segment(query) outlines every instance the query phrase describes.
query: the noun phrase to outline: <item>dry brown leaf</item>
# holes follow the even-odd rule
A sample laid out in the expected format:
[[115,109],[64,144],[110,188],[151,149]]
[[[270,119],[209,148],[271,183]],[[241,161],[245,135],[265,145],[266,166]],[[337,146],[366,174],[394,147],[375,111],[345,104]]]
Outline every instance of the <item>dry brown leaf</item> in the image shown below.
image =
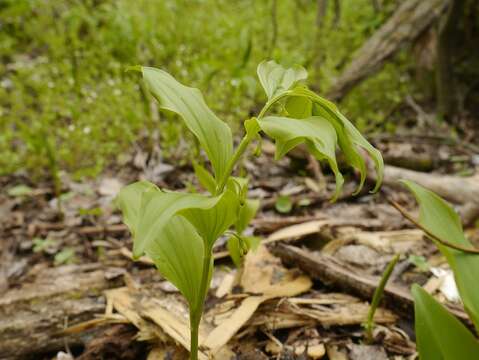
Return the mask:
[[246,292],[259,294],[256,296],[251,296],[243,300],[240,306],[232,312],[231,316],[225,320],[210,333],[203,345],[211,349],[213,354],[228,342],[238,331],[253,315],[260,304],[269,299],[280,297],[285,297],[294,296],[304,292],[310,289],[312,285],[311,281],[307,276],[299,275],[292,271],[284,268],[278,259],[271,255],[265,246],[260,246],[257,250],[248,254],[245,260],[243,275],[241,281],[241,285]]

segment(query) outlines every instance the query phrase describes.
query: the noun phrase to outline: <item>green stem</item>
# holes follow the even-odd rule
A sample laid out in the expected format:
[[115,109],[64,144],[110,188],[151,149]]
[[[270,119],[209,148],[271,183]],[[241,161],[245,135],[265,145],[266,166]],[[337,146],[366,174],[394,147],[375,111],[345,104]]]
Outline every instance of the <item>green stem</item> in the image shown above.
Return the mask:
[[[224,175],[221,180],[217,187],[215,195],[221,194],[223,191],[227,181],[231,174],[236,164],[240,158],[246,150],[248,146],[254,138],[253,136],[249,136],[246,134],[242,139],[240,143],[234,153],[229,163]],[[267,102],[260,112],[257,118],[259,120],[264,117],[267,112],[272,106],[275,103],[285,96],[289,95],[289,92],[286,92],[274,98],[273,98]]]
[[190,332],[191,336],[190,343],[190,360],[198,360],[199,331],[199,327],[203,310],[204,304],[206,297],[209,283],[208,283],[210,272],[210,267],[212,259],[212,251],[210,247],[205,247],[204,252],[202,275],[200,286],[200,290],[198,299],[198,303],[192,308],[190,306]]
[[195,312],[190,309],[190,332],[191,336],[190,341],[190,360],[197,360],[198,358],[198,349],[199,327],[199,320],[195,313]]
[[227,181],[231,174],[235,165],[245,151],[252,140],[252,137],[250,137],[246,134],[241,141],[232,158],[228,165],[227,169],[218,186],[216,191],[216,195],[221,194],[223,191]]
[[393,258],[388,265],[382,276],[379,284],[374,293],[373,297],[368,313],[366,324],[364,325],[366,332],[366,340],[368,343],[372,343],[373,337],[372,332],[374,325],[373,320],[375,312],[383,295],[384,289],[386,285],[395,266],[399,259],[400,254],[396,254]]
[[[202,277],[200,285],[200,295],[198,299],[198,303],[191,307],[190,305],[190,332],[191,336],[190,343],[190,360],[198,360],[199,326],[207,293],[209,276],[210,265],[212,258],[212,249],[205,246],[202,273]],[[227,181],[231,174],[236,164],[247,148],[250,143],[255,137],[247,134],[246,134],[241,141],[234,153],[229,163],[224,175],[221,179],[216,189],[215,195],[220,195],[223,191]],[[275,103],[283,97],[288,95],[290,93],[286,92],[268,101],[258,115],[258,120],[262,118],[271,107]]]

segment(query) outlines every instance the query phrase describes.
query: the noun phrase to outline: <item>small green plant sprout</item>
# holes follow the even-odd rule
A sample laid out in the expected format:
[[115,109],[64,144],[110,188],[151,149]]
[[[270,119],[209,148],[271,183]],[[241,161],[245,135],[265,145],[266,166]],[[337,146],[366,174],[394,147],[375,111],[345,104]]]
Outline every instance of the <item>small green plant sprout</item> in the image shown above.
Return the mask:
[[392,259],[387,266],[380,280],[378,287],[375,289],[371,303],[368,313],[366,322],[364,326],[366,334],[366,341],[371,344],[373,341],[374,315],[383,295],[385,287],[401,255],[397,254]]
[[[232,134],[229,126],[215,115],[206,104],[200,91],[181,84],[165,71],[149,67],[138,66],[131,69],[141,72],[148,89],[158,101],[161,108],[179,115],[187,127],[194,135],[211,164],[211,170],[196,163],[194,167],[197,179],[209,194],[172,192],[145,181],[136,182],[123,188],[117,198],[117,203],[133,236],[133,253],[135,257],[146,255],[153,260],[161,274],[175,285],[188,302],[190,314],[191,344],[190,349],[191,359],[198,359],[198,329],[213,270],[212,248],[216,240],[226,232],[232,234],[228,246],[237,264],[240,260],[241,255],[256,244],[258,240],[245,238],[242,233],[258,209],[258,202],[247,198],[248,179],[232,176],[235,166],[252,142],[260,140],[262,132],[276,142],[276,158],[280,158],[302,142],[316,158],[327,162],[335,175],[336,189],[333,199],[337,198],[343,184],[343,177],[339,170],[335,154],[337,147],[341,149],[348,164],[357,169],[361,175],[357,192],[362,188],[366,177],[366,164],[358,149],[363,148],[374,161],[378,178],[374,192],[382,182],[383,162],[381,155],[339,111],[335,105],[314,93],[301,83],[308,75],[303,67],[285,68],[272,61],[264,61],[258,67],[259,80],[267,95],[266,103],[258,115],[244,121],[245,134],[235,149]],[[274,116],[269,114],[274,110],[278,110]]]
[[[477,332],[479,328],[479,288],[476,283],[479,275],[479,251],[473,247],[469,240],[465,237],[459,216],[444,200],[431,191],[410,181],[403,181],[407,188],[412,192],[419,204],[420,208],[419,220],[416,220],[403,209],[396,204],[399,211],[425,232],[428,237],[434,242],[446,259],[453,271],[458,290],[465,309]],[[416,284],[412,288],[415,310],[415,326],[418,350],[421,360],[442,359],[446,360],[465,359],[476,359],[479,355],[479,343],[476,337],[453,315],[449,312],[420,286]]]

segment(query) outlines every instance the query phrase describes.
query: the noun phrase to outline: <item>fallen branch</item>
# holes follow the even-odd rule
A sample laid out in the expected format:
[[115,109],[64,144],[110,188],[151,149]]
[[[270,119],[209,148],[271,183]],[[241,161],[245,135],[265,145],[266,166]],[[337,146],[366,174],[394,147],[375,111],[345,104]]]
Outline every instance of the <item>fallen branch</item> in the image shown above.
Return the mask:
[[[317,253],[314,254],[290,245],[279,244],[270,250],[276,255],[280,257],[286,264],[297,266],[312,278],[321,281],[326,285],[355,295],[365,300],[369,301],[372,297],[374,292],[380,281],[380,278],[362,275],[355,269],[340,261],[330,256]],[[394,284],[389,284],[385,287],[383,296],[385,306],[395,311],[408,318],[412,318],[414,311],[414,305],[412,297],[410,293],[406,288],[398,286]],[[455,309],[448,309],[465,323],[470,324],[468,317],[465,312]]]

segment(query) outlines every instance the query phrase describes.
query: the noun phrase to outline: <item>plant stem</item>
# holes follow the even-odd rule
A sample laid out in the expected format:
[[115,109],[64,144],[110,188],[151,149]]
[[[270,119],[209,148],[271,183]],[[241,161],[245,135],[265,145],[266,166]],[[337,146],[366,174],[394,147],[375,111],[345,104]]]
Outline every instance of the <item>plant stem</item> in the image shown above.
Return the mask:
[[212,249],[205,246],[203,262],[202,275],[200,286],[200,290],[198,299],[198,303],[192,308],[190,308],[190,332],[191,336],[190,343],[190,360],[198,360],[199,331],[199,327],[203,310],[204,304],[206,297],[208,289],[210,274],[210,267],[212,259]]
[[[254,137],[247,134],[245,134],[237,148],[234,153],[229,163],[224,175],[221,179],[217,187],[215,195],[219,195],[223,192],[225,185],[233,170],[235,165],[246,150],[249,144],[250,144]],[[285,96],[289,95],[289,92],[285,92],[285,93],[273,98],[267,102],[260,112],[257,118],[259,121],[271,107],[272,105]]]
[[190,309],[190,335],[191,333],[190,342],[190,360],[197,360],[198,358],[198,349],[199,327],[199,320],[197,315],[196,315],[194,310]]
[[393,257],[393,258],[388,265],[382,276],[379,284],[374,293],[368,313],[367,320],[364,326],[366,331],[366,340],[368,343],[372,343],[373,337],[372,332],[374,325],[373,320],[375,312],[383,295],[384,289],[395,266],[399,259],[399,253]]
[[[190,360],[198,360],[198,347],[199,327],[208,288],[209,274],[212,257],[212,248],[205,246],[202,273],[202,277],[200,285],[200,294],[198,298],[198,303],[191,307],[190,305],[190,332],[191,336],[190,343]],[[247,133],[242,139],[229,163],[224,175],[221,179],[215,191],[215,195],[219,195],[223,192],[225,185],[233,170],[235,165],[243,154],[254,137]],[[257,116],[258,120],[262,118],[275,102],[276,102],[283,97],[288,95],[288,91],[268,101]]]
[[231,160],[228,165],[228,167],[222,179],[217,188],[216,195],[221,194],[223,191],[227,181],[232,172],[235,165],[239,159],[245,151],[252,140],[253,139],[246,134],[242,139]]
[[413,218],[413,216],[408,213],[403,207],[396,202],[387,198],[387,201],[401,213],[403,217],[407,219],[412,223],[418,228],[422,230],[429,238],[436,241],[440,244],[447,247],[463,252],[471,254],[479,255],[479,250],[471,246],[467,247],[457,244],[452,243],[448,241],[442,239],[437,236],[430,231]]

